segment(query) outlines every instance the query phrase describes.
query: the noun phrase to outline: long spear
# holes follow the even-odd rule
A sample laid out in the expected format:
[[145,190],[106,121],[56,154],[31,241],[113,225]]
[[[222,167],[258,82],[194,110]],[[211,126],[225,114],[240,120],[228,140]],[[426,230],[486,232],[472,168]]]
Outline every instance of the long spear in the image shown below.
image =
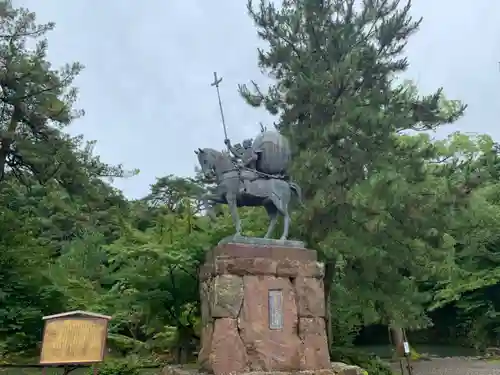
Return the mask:
[[[214,72],[214,82],[210,84],[212,85],[210,86],[215,86],[217,91],[218,100],[220,111],[223,127],[225,139],[226,141],[228,138],[227,133],[227,129],[226,127],[224,114],[222,105],[220,93],[219,86],[222,81],[222,77],[220,78],[219,79],[216,72]],[[227,146],[229,150],[229,145],[227,145]]]

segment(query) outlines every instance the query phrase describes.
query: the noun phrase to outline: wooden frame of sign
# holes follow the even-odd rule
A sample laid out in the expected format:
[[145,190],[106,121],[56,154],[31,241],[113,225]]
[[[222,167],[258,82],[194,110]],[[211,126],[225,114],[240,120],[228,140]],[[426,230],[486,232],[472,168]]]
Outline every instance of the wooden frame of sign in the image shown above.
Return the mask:
[[43,317],[44,325],[40,364],[44,366],[57,365],[93,365],[103,361],[106,349],[106,341],[107,337],[108,323],[111,317],[109,316],[82,311],[73,311],[64,313],[53,315]]

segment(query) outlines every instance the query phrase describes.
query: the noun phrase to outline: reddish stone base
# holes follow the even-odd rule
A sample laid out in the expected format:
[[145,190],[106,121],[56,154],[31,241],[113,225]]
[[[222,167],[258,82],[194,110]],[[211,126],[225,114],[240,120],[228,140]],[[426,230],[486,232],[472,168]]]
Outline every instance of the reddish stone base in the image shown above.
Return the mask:
[[[296,371],[290,372],[280,372],[276,371],[268,372],[258,372],[244,373],[239,375],[367,375],[367,372],[356,366],[351,366],[341,363],[333,363],[330,369]],[[166,366],[162,371],[162,375],[205,375],[207,374],[197,369],[189,368],[184,368],[180,366]]]
[[[277,371],[290,372],[309,370],[331,369],[329,359],[324,317],[325,313],[323,282],[323,266],[316,261],[316,252],[306,249],[234,244],[224,244],[207,253],[206,262],[200,271],[202,314],[202,348],[199,354],[199,362],[203,370],[218,375],[222,375],[255,371]],[[269,290],[277,290],[282,292],[282,323],[279,328],[271,329],[269,325]]]

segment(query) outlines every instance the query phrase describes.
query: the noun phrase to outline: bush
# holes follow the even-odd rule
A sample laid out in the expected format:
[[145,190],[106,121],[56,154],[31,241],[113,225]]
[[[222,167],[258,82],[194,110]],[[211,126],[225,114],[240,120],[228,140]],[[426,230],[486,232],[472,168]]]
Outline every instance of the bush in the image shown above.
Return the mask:
[[[136,363],[129,360],[119,360],[115,359],[113,360],[105,361],[103,364],[99,365],[99,375],[139,375],[139,368]],[[92,375],[94,370],[90,369],[87,375]]]
[[370,375],[394,375],[388,364],[383,361],[377,356],[351,348],[333,347],[330,354],[333,362],[342,362],[351,365],[355,365],[364,369]]

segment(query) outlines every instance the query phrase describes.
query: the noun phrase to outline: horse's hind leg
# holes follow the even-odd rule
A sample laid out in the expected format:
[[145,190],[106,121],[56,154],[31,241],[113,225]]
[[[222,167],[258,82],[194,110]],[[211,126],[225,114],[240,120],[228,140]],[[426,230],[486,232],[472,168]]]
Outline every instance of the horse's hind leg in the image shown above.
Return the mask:
[[285,240],[288,238],[290,222],[290,217],[288,211],[288,207],[285,207],[283,211],[284,221],[284,230],[280,240]]
[[[277,213],[280,213],[284,218],[284,227],[282,237],[281,235],[280,240],[285,240],[288,238],[290,222],[290,216],[288,212],[288,203],[287,201],[283,201],[283,196],[282,199],[273,199],[273,203],[275,204]],[[277,215],[275,215],[275,219],[277,219]]]
[[288,238],[290,222],[290,218],[288,210],[288,206],[291,198],[291,193],[287,183],[286,188],[281,185],[275,186],[273,190],[272,200],[278,211],[284,218],[284,226],[283,233],[280,240],[285,240]]
[[278,211],[275,205],[271,202],[264,206],[268,214],[270,220],[267,232],[264,237],[265,238],[269,238],[272,234],[276,225],[278,217]]

